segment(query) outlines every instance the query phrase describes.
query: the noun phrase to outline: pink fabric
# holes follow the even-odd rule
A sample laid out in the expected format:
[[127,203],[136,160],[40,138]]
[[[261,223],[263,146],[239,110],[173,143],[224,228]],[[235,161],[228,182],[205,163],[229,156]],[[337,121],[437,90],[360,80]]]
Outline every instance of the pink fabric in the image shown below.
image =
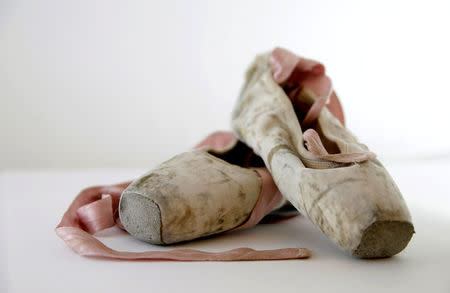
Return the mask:
[[317,132],[313,129],[309,129],[304,132],[303,136],[308,149],[315,157],[335,162],[341,163],[345,163],[362,162],[371,159],[375,158],[375,154],[371,152],[357,153],[349,153],[329,154],[323,145],[319,136]]
[[350,163],[366,161],[375,157],[375,154],[371,152],[329,154],[323,145],[318,133],[314,129],[310,128],[318,118],[322,109],[326,106],[335,117],[345,126],[342,108],[338,99],[333,89],[331,81],[329,77],[325,75],[325,67],[321,64],[315,61],[299,57],[287,50],[280,48],[276,48],[272,53],[269,59],[269,63],[271,67],[274,80],[284,87],[285,91],[292,101],[295,108],[296,97],[302,88],[307,88],[313,91],[318,97],[309,110],[300,124],[304,132],[303,137],[308,150],[317,158],[339,163]]
[[87,205],[78,208],[77,213],[78,217],[82,220],[87,231],[92,234],[115,225],[112,203],[111,195],[107,194],[103,194],[101,199]]
[[193,148],[198,148],[206,146],[218,151],[227,149],[228,148],[234,143],[235,143],[237,139],[233,133],[232,132],[224,131],[218,131],[209,135],[202,141]]
[[[127,182],[116,185],[92,187],[84,190],[77,196],[64,215],[56,230],[57,235],[74,251],[82,256],[99,257],[126,260],[160,260],[183,261],[231,261],[254,260],[276,260],[305,258],[309,257],[309,250],[301,248],[290,248],[258,251],[248,248],[240,248],[222,252],[207,252],[189,249],[178,249],[167,251],[128,252],[117,251],[107,247],[91,235],[102,230],[113,226],[117,223],[119,227],[123,228],[118,220],[117,211],[121,194],[131,182]],[[255,168],[256,172],[262,177],[263,184],[260,196],[247,221],[230,231],[237,231],[254,226],[280,202],[281,196],[270,174],[266,168]],[[196,147],[209,146],[219,150],[226,148],[237,139],[231,132],[216,132],[206,138]]]
[[[114,221],[110,221],[111,212],[114,216],[113,219],[118,219],[117,214],[113,213],[113,211],[117,211],[121,194],[124,189],[132,182],[132,181],[109,186],[96,186],[85,189],[79,193],[63,216],[62,220],[57,227],[74,227],[86,230],[93,234],[99,231],[114,225]],[[108,196],[103,195],[109,195],[110,200],[108,200]],[[111,203],[110,208],[108,203]]]
[[83,256],[96,257],[124,260],[156,260],[179,261],[227,261],[272,260],[294,259],[307,258],[309,255],[309,251],[302,248],[290,248],[270,250],[261,250],[259,251],[248,248],[241,248],[220,252],[208,252],[191,249],[177,249],[166,251],[127,252],[119,251],[114,250],[106,246],[90,234],[78,228],[72,227],[61,227],[56,229],[57,235],[74,251],[78,254]]
[[276,48],[272,53],[269,59],[269,63],[271,67],[274,80],[278,83],[285,86],[288,90],[287,94],[292,100],[301,88],[307,88],[311,90],[319,97],[327,97],[327,107],[334,116],[344,125],[345,125],[343,110],[335,92],[332,88],[331,80],[325,73],[325,67],[320,63],[316,61],[300,57],[285,49],[281,48]]
[[311,107],[310,109],[307,113],[300,126],[304,129],[311,127],[313,123],[317,120],[319,116],[321,111],[326,104],[328,97],[319,97],[316,101]]
[[238,231],[255,226],[257,224],[279,204],[282,199],[282,196],[274,182],[267,168],[253,168],[259,175],[262,179],[262,188],[261,193],[254,208],[251,213],[250,217],[244,223],[230,231]]

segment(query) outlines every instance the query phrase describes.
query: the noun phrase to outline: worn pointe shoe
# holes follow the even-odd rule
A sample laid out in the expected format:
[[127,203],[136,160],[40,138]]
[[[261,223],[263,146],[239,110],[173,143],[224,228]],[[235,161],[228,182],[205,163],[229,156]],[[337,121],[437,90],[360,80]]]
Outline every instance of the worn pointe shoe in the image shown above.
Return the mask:
[[[258,56],[247,72],[246,81],[234,110],[232,124],[238,138],[252,148],[264,161],[281,193],[304,215],[308,217],[327,237],[343,250],[355,256],[366,258],[387,257],[397,254],[406,247],[414,232],[409,211],[398,188],[386,170],[365,145],[361,144],[343,125],[344,121],[340,105],[321,64],[310,60],[300,58],[286,50],[277,48],[270,53]],[[338,112],[337,119],[331,112]]]
[[[169,244],[212,235],[235,229],[242,229],[254,225],[272,210],[282,206],[285,202],[259,158],[253,155],[251,149],[240,142],[230,133],[219,132],[210,136],[198,145],[199,149],[183,153],[161,164],[157,168],[137,179],[124,190],[120,199],[119,212],[121,223],[132,236],[153,244]],[[251,169],[246,167],[258,167]]]
[[[128,230],[133,236],[155,244],[168,244],[220,233],[226,231],[238,231],[254,226],[270,213],[270,219],[293,217],[292,212],[285,214],[286,201],[281,195],[267,170],[260,159],[244,144],[238,141],[231,132],[216,132],[197,145],[199,149],[179,155],[161,165],[153,171],[132,182],[125,182],[120,184],[95,186],[82,190],[76,197],[65,213],[55,231],[60,238],[75,252],[83,256],[121,260],[209,261],[238,261],[304,259],[310,256],[309,250],[302,248],[284,248],[264,250],[258,250],[242,247],[225,251],[213,252],[184,248],[163,251],[153,250],[140,252],[118,251],[106,246],[93,235],[98,232],[116,226]],[[121,222],[119,218],[119,204]]]

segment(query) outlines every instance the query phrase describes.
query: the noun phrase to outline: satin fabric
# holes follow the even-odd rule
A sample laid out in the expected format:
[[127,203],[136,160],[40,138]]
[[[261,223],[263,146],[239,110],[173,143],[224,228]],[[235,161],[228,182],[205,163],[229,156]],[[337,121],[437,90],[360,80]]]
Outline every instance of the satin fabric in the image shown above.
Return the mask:
[[326,107],[341,123],[344,127],[345,124],[343,111],[338,98],[332,86],[331,80],[325,73],[325,67],[320,63],[313,60],[302,58],[285,49],[280,48],[276,48],[269,58],[269,64],[271,67],[274,80],[282,86],[293,103],[295,109],[301,101],[298,98],[299,92],[304,88],[312,91],[317,97],[316,101],[312,105],[307,112],[300,125],[303,131],[303,138],[307,148],[317,159],[321,159],[332,162],[346,164],[365,161],[375,158],[375,154],[371,152],[357,153],[347,153],[329,154],[323,145],[319,135],[312,127],[317,120],[323,108]]
[[[313,60],[300,57],[285,49],[281,48],[275,48],[269,59],[269,64],[271,67],[274,80],[284,88],[294,104],[295,104],[295,97],[302,88],[307,88],[313,91],[319,97],[325,97],[326,106],[333,115],[345,126],[345,122],[343,110],[339,100],[332,86],[331,80],[326,74],[324,65],[319,62]],[[304,126],[317,118],[320,111],[309,111],[317,116],[309,117],[307,121],[301,121]]]

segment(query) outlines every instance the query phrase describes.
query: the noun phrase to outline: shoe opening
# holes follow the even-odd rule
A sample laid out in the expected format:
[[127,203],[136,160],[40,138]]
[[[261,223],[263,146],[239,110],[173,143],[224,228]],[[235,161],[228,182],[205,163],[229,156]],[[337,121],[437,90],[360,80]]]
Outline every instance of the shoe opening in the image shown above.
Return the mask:
[[213,150],[209,150],[208,153],[214,156],[231,164],[236,165],[247,168],[252,167],[265,167],[264,162],[261,157],[255,154],[252,149],[242,142],[238,140],[234,147],[223,152],[218,152]]
[[320,124],[317,119],[307,124],[301,122],[303,122],[313,106],[316,101],[316,99],[310,91],[300,91],[291,99],[298,121],[302,128],[303,133],[308,129],[312,129],[316,131],[319,136],[322,143],[324,147],[329,154],[337,154],[341,153],[341,151],[336,143],[324,135]]

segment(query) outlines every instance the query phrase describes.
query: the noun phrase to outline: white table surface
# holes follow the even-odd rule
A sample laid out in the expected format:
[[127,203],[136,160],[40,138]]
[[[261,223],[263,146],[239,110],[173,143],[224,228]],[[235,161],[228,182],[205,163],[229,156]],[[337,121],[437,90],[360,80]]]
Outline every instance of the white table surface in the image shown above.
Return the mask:
[[[450,292],[450,161],[399,162],[388,164],[388,169],[396,180],[410,208],[416,232],[406,250],[394,258],[374,260],[362,260],[351,257],[340,251],[302,216],[281,223],[260,225],[252,229],[176,246],[202,249],[212,251],[246,246],[259,249],[290,247],[307,247],[314,253],[310,259],[302,260],[251,262],[133,262],[113,261],[86,258],[75,254],[54,234],[54,228],[77,193],[83,188],[91,185],[114,183],[134,178],[147,170],[117,170],[73,171],[65,170],[43,171],[3,171],[0,177],[0,260],[0,292],[9,292],[208,292],[381,292]],[[134,239],[114,227],[100,233],[100,239],[113,248],[136,251],[169,248],[152,246]]]

